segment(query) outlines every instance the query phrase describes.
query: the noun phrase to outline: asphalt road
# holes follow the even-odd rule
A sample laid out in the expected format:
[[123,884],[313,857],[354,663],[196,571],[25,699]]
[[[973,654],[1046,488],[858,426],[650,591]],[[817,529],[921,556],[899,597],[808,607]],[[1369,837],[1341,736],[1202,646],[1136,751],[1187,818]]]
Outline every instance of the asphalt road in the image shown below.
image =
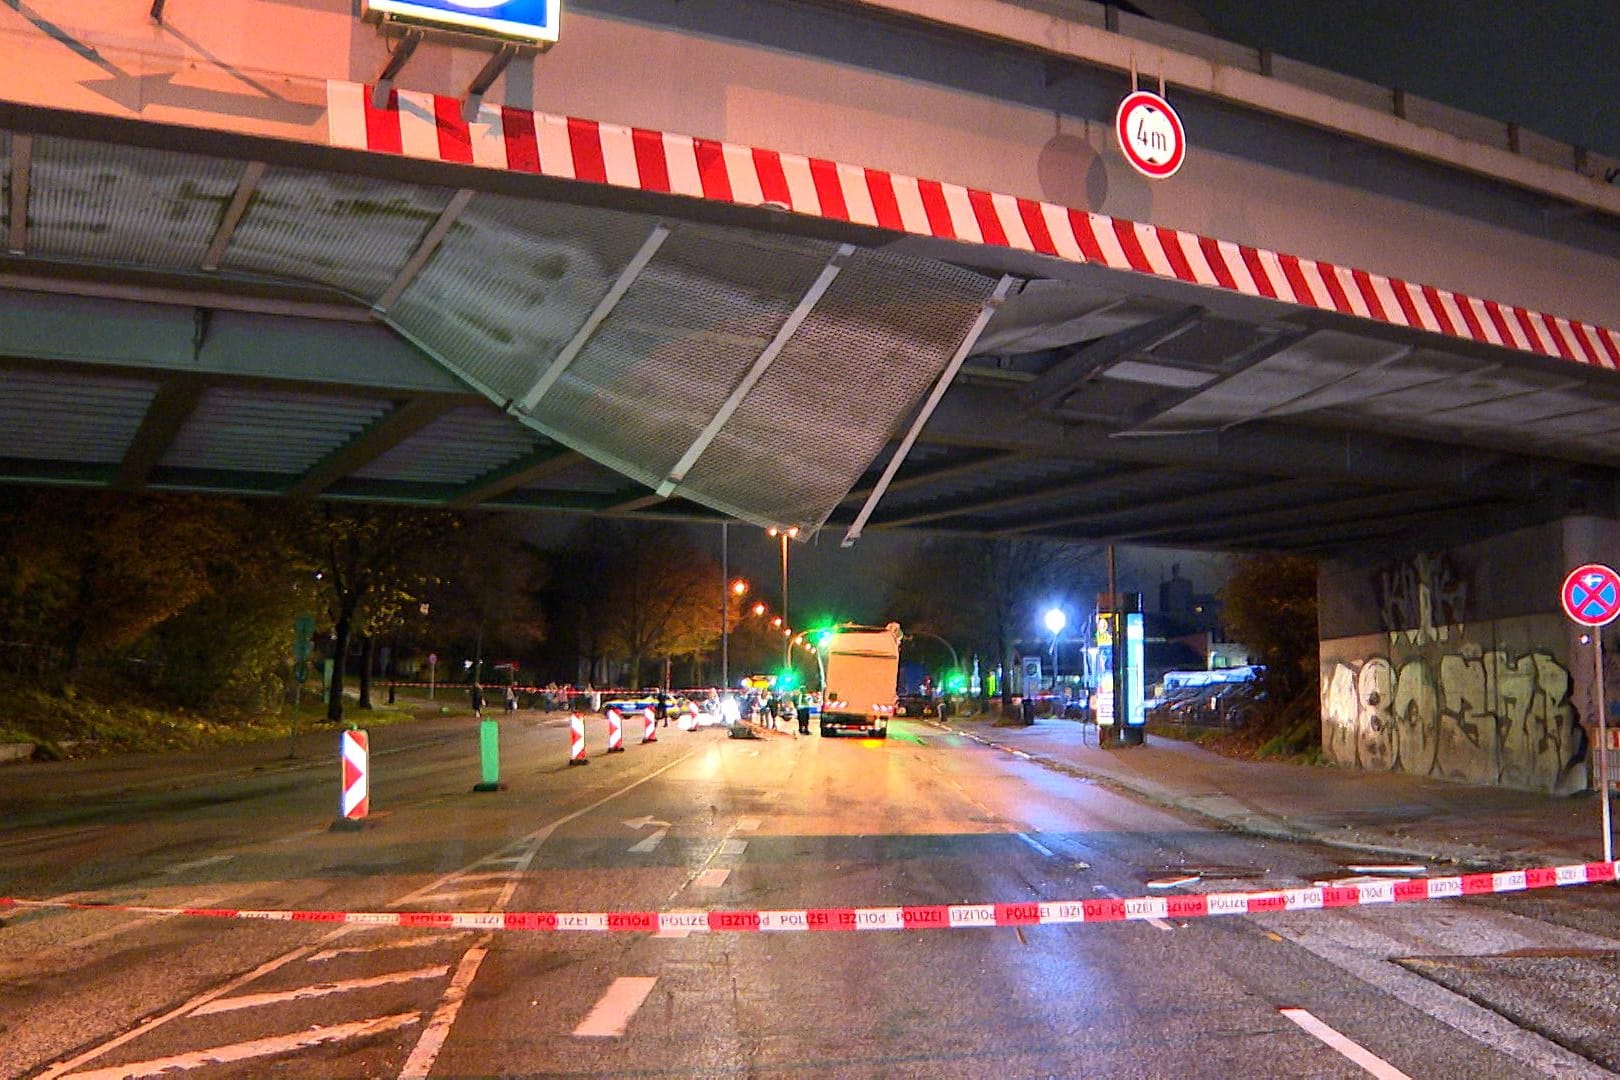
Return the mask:
[[[26,907],[6,912],[0,940],[0,1076],[634,1076],[1109,1077],[1596,1076],[1620,1065],[1615,975],[1620,916],[1613,889],[1590,887],[1530,895],[1195,920],[918,931],[685,934],[415,930]],[[362,832],[331,832],[338,797],[337,760],[307,738],[303,760],[287,760],[285,746],[80,767],[26,766],[0,772],[0,896],[156,906],[355,911],[666,911],[1010,902],[1145,896],[1151,883],[1196,868],[1203,892],[1282,888],[1349,876],[1343,854],[1217,831],[928,726],[898,723],[890,740],[728,739],[722,730],[661,730],[659,742],[606,756],[593,720],[590,766],[568,768],[564,719],[526,713],[501,723],[504,791],[478,794],[477,734],[469,720],[442,720],[372,732],[372,815]]]

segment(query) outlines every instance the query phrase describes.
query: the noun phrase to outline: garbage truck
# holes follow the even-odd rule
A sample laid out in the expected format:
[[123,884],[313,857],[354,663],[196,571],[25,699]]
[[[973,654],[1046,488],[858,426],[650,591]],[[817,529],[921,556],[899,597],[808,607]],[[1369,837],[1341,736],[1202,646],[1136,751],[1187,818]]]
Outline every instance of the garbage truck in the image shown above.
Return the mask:
[[899,669],[899,653],[902,634],[900,626],[892,622],[883,627],[870,627],[847,624],[835,627],[823,635],[820,646],[824,656],[823,679],[823,698],[820,711],[820,733],[824,736],[849,732],[885,739],[889,721],[895,714]]

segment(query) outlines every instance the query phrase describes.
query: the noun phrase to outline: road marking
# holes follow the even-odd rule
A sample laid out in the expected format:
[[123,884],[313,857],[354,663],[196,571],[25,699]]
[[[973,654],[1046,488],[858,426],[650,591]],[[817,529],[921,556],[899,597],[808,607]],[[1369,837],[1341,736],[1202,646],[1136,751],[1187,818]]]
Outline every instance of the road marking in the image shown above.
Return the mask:
[[223,854],[175,864],[162,871],[165,875],[175,875],[197,869],[230,861],[237,857],[232,854]]
[[627,849],[632,853],[647,854],[654,852],[659,846],[668,833],[668,828],[659,828]]
[[483,885],[476,885],[469,888],[437,893],[420,899],[425,903],[440,903],[451,900],[459,900],[466,897],[482,895],[504,889],[505,883],[491,883]]
[[625,1034],[630,1020],[642,1005],[657,981],[655,977],[620,977],[615,979],[603,996],[572,1033],[575,1037],[619,1037]]
[[762,823],[762,819],[756,817],[740,818],[735,827],[736,831],[755,831],[759,829]]
[[198,995],[168,1012],[143,1022],[136,1027],[69,1060],[53,1066],[40,1075],[39,1080],[53,1080],[69,1072],[81,1064],[135,1039],[173,1019],[187,1014],[190,1010],[224,995],[265,975],[313,951],[317,946],[342,936],[352,928],[340,927],[314,945],[301,946],[270,960],[249,972],[216,988]]
[[173,1056],[73,1074],[75,1080],[122,1080],[126,1078],[156,1076],[171,1070],[184,1070],[219,1064],[226,1064],[295,1051],[319,1045],[367,1036],[404,1027],[419,1021],[416,1013],[401,1013],[326,1027],[318,1027],[292,1034],[210,1048]]
[[1014,834],[1031,847],[1046,857],[1055,857],[1055,852],[1040,843],[1024,832],[1019,832]]
[[745,852],[748,845],[747,841],[732,838],[722,841],[718,854],[722,856],[740,856]]
[[245,995],[227,998],[218,998],[197,1008],[191,1015],[200,1016],[320,997],[418,980],[441,978],[449,972],[447,963],[408,971],[394,972],[371,977],[310,985],[289,990]]
[[367,954],[376,952],[436,947],[444,943],[445,938],[424,936],[400,941],[380,942],[364,946],[323,950],[308,957],[308,962],[318,963],[344,956]]
[[[498,860],[514,862],[513,874],[519,875],[526,871],[540,847],[560,827],[602,806],[690,760],[699,751],[692,751],[587,805],[554,820],[492,855],[483,857],[474,863],[451,872],[393,902],[390,906],[397,907],[414,904],[470,871]],[[495,905],[495,910],[504,910],[519,882],[515,876]],[[521,847],[521,851],[511,855],[511,849]]]
[[1406,1074],[1324,1023],[1306,1010],[1295,1008],[1283,1008],[1279,1010],[1283,1016],[1379,1080],[1411,1080]]
[[425,1080],[451,1030],[467,992],[487,951],[487,936],[482,942],[468,949],[458,964],[456,972],[433,1016],[399,1074],[400,1080]]
[[692,884],[697,887],[712,888],[717,888],[724,884],[731,871],[724,868],[710,868],[702,871],[694,878]]

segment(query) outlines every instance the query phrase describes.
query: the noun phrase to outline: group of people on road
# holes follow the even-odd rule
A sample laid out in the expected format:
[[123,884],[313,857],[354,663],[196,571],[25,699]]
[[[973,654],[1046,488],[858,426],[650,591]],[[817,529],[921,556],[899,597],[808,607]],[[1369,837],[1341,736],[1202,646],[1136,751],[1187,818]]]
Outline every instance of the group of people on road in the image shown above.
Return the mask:
[[[482,719],[486,701],[484,689],[481,683],[474,682],[469,690],[470,702],[475,719]],[[515,714],[518,709],[519,702],[515,686],[507,685],[504,689],[504,709],[507,714]]]

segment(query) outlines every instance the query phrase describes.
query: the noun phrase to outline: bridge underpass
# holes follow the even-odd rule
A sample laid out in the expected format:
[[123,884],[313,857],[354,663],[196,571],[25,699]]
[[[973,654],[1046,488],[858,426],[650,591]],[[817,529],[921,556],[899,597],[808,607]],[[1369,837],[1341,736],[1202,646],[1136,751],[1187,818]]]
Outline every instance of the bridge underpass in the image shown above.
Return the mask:
[[[958,218],[932,231],[981,236],[976,244],[773,208],[346,149],[329,149],[20,106],[7,110],[0,154],[9,255],[0,261],[0,475],[13,482],[597,513],[633,518],[754,521],[857,535],[865,528],[1242,550],[1438,546],[1576,513],[1613,513],[1620,384],[1609,331],[1328,265],[1038,205],[942,187],[939,204]],[[1033,227],[1065,221],[1074,235],[989,242],[995,213]]]

